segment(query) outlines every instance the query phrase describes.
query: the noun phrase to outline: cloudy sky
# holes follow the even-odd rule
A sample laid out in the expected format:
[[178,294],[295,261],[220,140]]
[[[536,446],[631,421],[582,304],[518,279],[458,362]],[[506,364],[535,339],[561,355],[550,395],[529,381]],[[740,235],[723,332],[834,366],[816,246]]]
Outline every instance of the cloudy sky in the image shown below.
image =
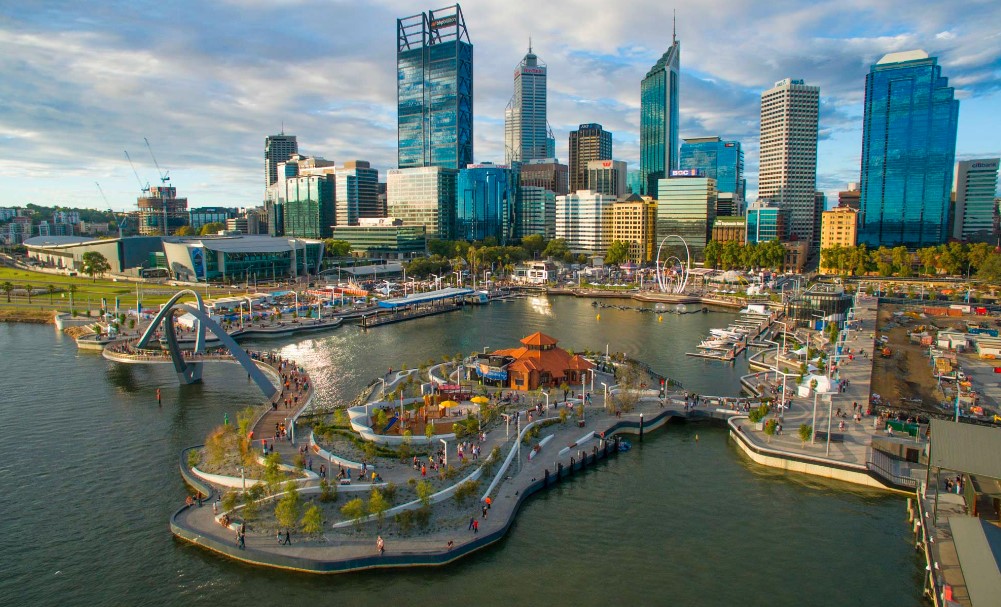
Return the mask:
[[[107,208],[94,182],[100,182],[113,209],[133,207],[139,188],[122,150],[129,150],[143,183],[159,181],[142,137],[148,137],[160,163],[189,205],[258,205],[263,195],[263,145],[265,136],[281,131],[298,136],[300,151],[336,160],[367,159],[383,171],[396,163],[395,20],[438,5],[404,0],[190,0],[152,1],[36,0],[0,3],[0,205],[49,204]],[[885,53],[921,48],[937,57],[961,101],[957,158],[1001,156],[1001,4],[995,0],[968,0],[960,5],[922,0],[846,0],[809,2],[732,0],[628,0],[616,3],[605,0],[468,0],[462,4],[475,55],[475,160],[503,162],[503,110],[512,93],[512,73],[532,37],[534,50],[549,66],[549,118],[557,137],[557,154],[566,162],[568,132],[580,123],[599,122],[612,132],[615,158],[638,164],[639,80],[671,43],[671,8],[677,8],[682,70],[681,97],[682,137],[718,135],[744,142],[749,190],[756,190],[759,94],[784,77],[800,78],[821,88],[818,187],[835,196],[845,182],[858,180],[864,79],[870,65]]]

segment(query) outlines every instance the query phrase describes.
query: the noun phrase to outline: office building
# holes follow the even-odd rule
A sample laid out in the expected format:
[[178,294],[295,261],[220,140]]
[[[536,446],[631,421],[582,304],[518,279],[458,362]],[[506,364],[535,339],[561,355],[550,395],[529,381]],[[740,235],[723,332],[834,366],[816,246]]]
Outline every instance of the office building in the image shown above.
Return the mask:
[[743,244],[747,241],[747,231],[746,218],[741,216],[717,216],[713,224],[711,236],[711,240],[723,243],[734,241]]
[[544,239],[549,240],[555,238],[555,223],[556,193],[546,188],[535,186],[521,186],[517,200],[518,207],[515,216],[515,237],[520,239],[530,235],[542,235]]
[[587,183],[590,190],[600,193],[613,196],[620,199],[627,195],[627,184],[626,180],[627,172],[625,162],[613,160],[594,160],[587,163]]
[[606,252],[611,242],[612,208],[615,202],[614,197],[586,190],[582,190],[563,196],[557,197],[555,218],[556,226],[556,238],[565,239],[569,249],[573,254],[594,255],[601,255]]
[[987,241],[993,232],[996,207],[995,202],[1000,158],[961,161],[956,164],[954,184],[955,198],[953,229],[953,237],[962,240]]
[[225,224],[227,220],[235,216],[235,209],[220,207],[201,207],[189,209],[189,225],[197,234],[203,226],[210,223],[220,223]]
[[148,236],[157,235],[169,235],[175,233],[177,229],[188,224],[188,217],[187,198],[176,198],[176,188],[172,186],[150,187],[149,194],[138,198],[139,231],[140,235]]
[[657,203],[649,197],[645,198],[635,194],[631,194],[627,197],[616,202],[612,206],[612,230],[610,242],[621,241],[629,243],[629,253],[630,261],[639,264],[649,263],[655,260]]
[[589,189],[587,182],[587,163],[594,160],[612,160],[612,133],[603,129],[602,125],[594,123],[580,124],[578,129],[569,133],[569,189],[571,193],[581,190]]
[[360,218],[377,218],[382,216],[381,209],[378,198],[378,171],[370,166],[369,162],[360,160],[346,162],[335,169],[335,225],[357,225]]
[[809,245],[806,241],[798,240],[796,241],[783,241],[781,244],[785,250],[782,271],[789,273],[801,273],[804,271],[809,254]]
[[525,187],[542,187],[557,195],[564,195],[569,193],[568,179],[569,175],[569,169],[567,165],[558,163],[554,157],[540,160],[531,160],[522,164],[520,168],[520,186]]
[[[656,240],[660,242],[670,235],[680,236],[686,241],[693,260],[703,258],[704,249],[709,239],[715,218],[716,198],[715,179],[698,176],[682,176],[692,171],[677,170],[672,172],[673,178],[658,180]],[[669,243],[674,251],[677,245]]]
[[680,120],[679,107],[680,63],[680,45],[675,32],[672,45],[649,71],[641,82],[640,165],[644,190],[641,194],[652,195],[658,191],[658,180],[668,177],[671,171],[679,168],[678,152]]
[[540,159],[552,158],[555,154],[549,151],[549,135],[547,125],[547,67],[532,51],[532,47],[514,70],[514,94],[505,111],[505,163],[509,165],[518,162]]
[[387,174],[387,199],[388,215],[402,220],[404,225],[415,225],[426,226],[428,238],[448,240],[452,238],[456,200],[457,170],[440,167],[416,167],[414,168],[389,170]]
[[[249,212],[236,217],[227,219],[226,222],[226,232],[235,232],[246,235],[258,235],[262,234],[260,226],[259,215],[254,212]],[[262,233],[266,234],[266,230]]]
[[268,198],[266,205],[269,211],[269,234],[291,237],[320,238],[329,238],[334,224],[334,207],[335,177],[333,173],[303,174],[282,179],[268,188]]
[[514,224],[513,219],[517,194],[517,173],[507,166],[490,163],[470,164],[457,173],[454,238],[469,241],[480,241],[492,236],[502,245],[506,244],[512,235]]
[[803,81],[786,78],[762,94],[760,136],[759,197],[771,200],[788,212],[790,239],[806,240],[809,244],[814,239],[819,96],[819,87],[806,85]]
[[822,216],[826,208],[826,193],[817,191],[814,197],[814,210],[813,219],[814,217],[813,233],[815,236],[809,243],[808,251],[811,256],[815,256],[819,254],[820,248],[820,237],[822,229]]
[[746,243],[760,243],[775,240],[784,241],[788,239],[788,211],[779,207],[775,202],[760,200],[748,206],[746,213]]
[[704,176],[717,180],[718,195],[731,194],[727,198],[733,207],[733,201],[744,201],[746,186],[744,175],[744,154],[740,142],[723,140],[719,137],[705,137],[701,138],[685,138],[681,146],[680,157],[680,169],[700,169]]
[[424,226],[404,225],[401,219],[390,217],[384,218],[360,218],[358,225],[344,226],[335,226],[332,238],[350,243],[353,254],[369,258],[392,259],[409,259],[426,255],[427,251],[427,234]]
[[847,185],[846,190],[840,191],[838,195],[838,207],[845,207],[852,208],[856,210],[860,210],[860,197],[861,193],[857,182],[849,182]]
[[279,178],[278,169],[278,164],[287,160],[294,155],[298,153],[297,141],[295,135],[286,135],[283,133],[279,135],[274,135],[266,137],[265,144],[265,160],[266,188],[277,182]]
[[642,184],[643,182],[643,176],[640,170],[627,170],[627,189],[630,194],[642,195],[645,188]]
[[959,103],[935,58],[920,50],[888,54],[873,65],[866,77],[862,149],[859,241],[873,248],[878,246],[918,248],[944,243],[950,235],[948,227],[954,165]]
[[473,162],[473,50],[460,6],[456,5],[397,20],[398,118],[398,165],[401,169],[432,166],[458,170]]
[[857,243],[858,211],[850,207],[837,207],[831,210],[822,212],[822,224],[820,241],[822,250],[837,246],[846,247],[855,247]]

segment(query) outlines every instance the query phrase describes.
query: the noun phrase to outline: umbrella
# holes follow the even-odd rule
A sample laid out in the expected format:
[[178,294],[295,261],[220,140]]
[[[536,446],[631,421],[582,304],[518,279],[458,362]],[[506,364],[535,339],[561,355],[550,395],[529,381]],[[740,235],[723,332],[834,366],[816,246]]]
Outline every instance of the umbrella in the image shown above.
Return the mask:
[[471,402],[478,404],[485,404],[489,403],[489,398],[488,398],[484,396],[476,396],[469,400],[471,400]]
[[454,407],[459,405],[459,403],[455,401],[448,400],[440,403],[439,402],[439,406],[445,408]]

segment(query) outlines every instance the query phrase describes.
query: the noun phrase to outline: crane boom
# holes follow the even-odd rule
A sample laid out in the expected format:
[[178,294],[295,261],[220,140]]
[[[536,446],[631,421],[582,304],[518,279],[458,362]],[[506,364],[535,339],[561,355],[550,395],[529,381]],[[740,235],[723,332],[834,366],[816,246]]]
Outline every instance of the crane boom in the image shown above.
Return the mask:
[[125,155],[136,178],[141,190],[144,194],[149,192],[150,188],[148,181],[144,186],[142,181],[138,175],[130,156],[126,149],[125,151]]
[[160,175],[160,182],[166,184],[170,180],[169,171],[165,171],[161,170],[153,152],[150,144],[148,138],[144,137],[144,140],[154,162],[155,167]]

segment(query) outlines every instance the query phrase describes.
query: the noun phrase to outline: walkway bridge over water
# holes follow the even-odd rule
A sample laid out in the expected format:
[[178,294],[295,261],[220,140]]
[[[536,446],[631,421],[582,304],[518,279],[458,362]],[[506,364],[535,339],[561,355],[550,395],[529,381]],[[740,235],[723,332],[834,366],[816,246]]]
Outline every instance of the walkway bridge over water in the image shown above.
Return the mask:
[[[203,361],[239,362],[268,399],[273,398],[278,390],[268,377],[242,347],[206,312],[201,296],[193,290],[185,290],[177,293],[165,304],[138,340],[126,343],[119,347],[112,346],[104,349],[103,357],[119,362],[130,364],[155,364],[172,363],[181,383],[189,384],[201,381]],[[173,319],[174,314],[179,311],[190,313],[195,319],[195,345],[192,352],[185,354],[179,346]],[[207,328],[218,338],[220,344],[228,349],[229,355],[207,354],[205,348]],[[159,339],[157,329],[161,329],[167,346],[165,351],[149,347],[150,340]],[[197,306],[180,302],[181,298],[188,295],[195,296]]]

